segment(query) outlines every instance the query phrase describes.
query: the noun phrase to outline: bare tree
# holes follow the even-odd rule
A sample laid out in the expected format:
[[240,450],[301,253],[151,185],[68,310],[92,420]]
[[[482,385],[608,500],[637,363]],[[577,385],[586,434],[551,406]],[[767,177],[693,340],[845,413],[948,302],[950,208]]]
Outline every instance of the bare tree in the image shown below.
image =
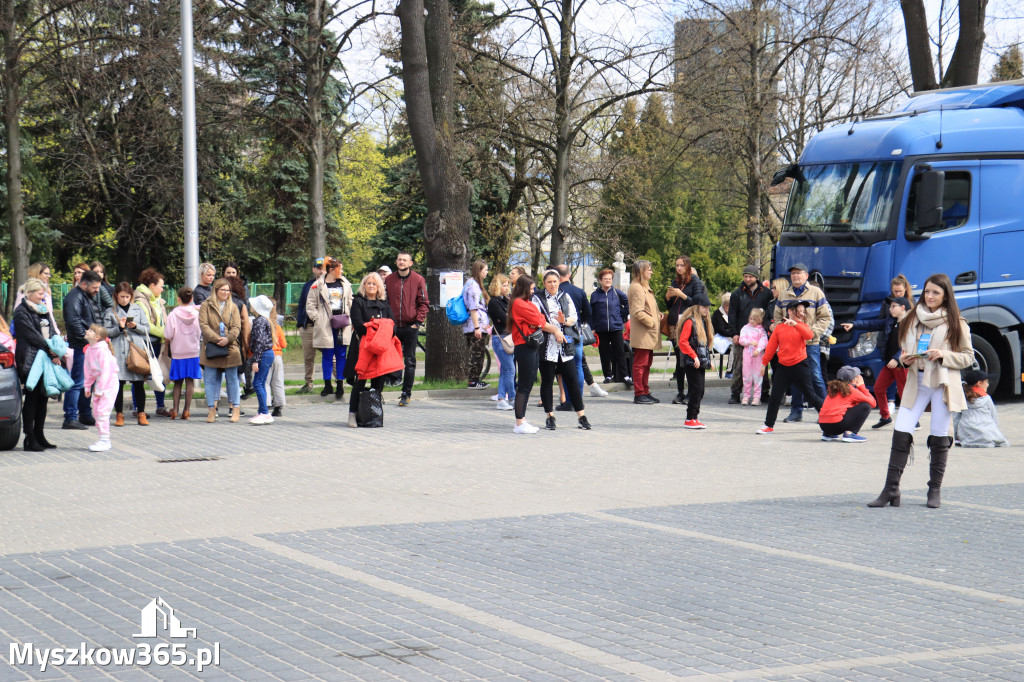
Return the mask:
[[[428,211],[424,226],[425,246],[428,271],[428,294],[432,300],[439,300],[440,290],[439,273],[444,270],[465,271],[468,265],[468,244],[472,223],[469,211],[470,184],[462,176],[456,163],[454,133],[454,59],[451,29],[452,14],[447,0],[403,0],[398,8],[401,31],[401,56],[407,114]],[[426,361],[426,379],[465,381],[467,349],[460,330],[447,322],[444,310],[438,307],[430,310],[427,327],[429,352]]]
[[[984,27],[988,0],[958,0],[958,37],[947,67],[943,73],[942,49],[944,44],[943,28],[940,24],[938,38],[934,42],[929,32],[929,24],[924,0],[901,0],[900,5],[903,13],[910,66],[915,92],[978,83],[981,58],[985,40]],[[939,52],[938,68],[939,78],[932,59],[931,46],[933,42],[937,45]],[[945,0],[939,6],[940,23],[945,21]]]

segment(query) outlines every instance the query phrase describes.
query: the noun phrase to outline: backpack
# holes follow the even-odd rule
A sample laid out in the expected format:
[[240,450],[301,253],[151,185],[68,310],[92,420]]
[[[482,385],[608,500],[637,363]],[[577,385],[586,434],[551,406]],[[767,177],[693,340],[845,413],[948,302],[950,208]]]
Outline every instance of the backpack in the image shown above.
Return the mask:
[[469,314],[462,293],[450,299],[446,305],[446,313],[449,321],[452,325],[461,326],[469,320]]

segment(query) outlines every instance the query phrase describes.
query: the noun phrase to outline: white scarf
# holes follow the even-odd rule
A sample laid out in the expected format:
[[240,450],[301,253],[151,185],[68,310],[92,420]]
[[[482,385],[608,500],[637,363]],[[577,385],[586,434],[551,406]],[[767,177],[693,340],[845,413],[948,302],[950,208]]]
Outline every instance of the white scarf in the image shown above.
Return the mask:
[[[925,330],[930,330],[931,336],[928,345],[928,350],[950,350],[947,343],[948,321],[944,308],[931,313],[925,305],[918,305],[915,309],[916,321],[909,329],[902,341],[902,349],[904,354],[918,354],[918,340]],[[926,354],[921,354],[921,360],[923,364],[923,385],[935,388],[949,385],[948,371],[943,365],[941,360],[934,362],[928,359]]]

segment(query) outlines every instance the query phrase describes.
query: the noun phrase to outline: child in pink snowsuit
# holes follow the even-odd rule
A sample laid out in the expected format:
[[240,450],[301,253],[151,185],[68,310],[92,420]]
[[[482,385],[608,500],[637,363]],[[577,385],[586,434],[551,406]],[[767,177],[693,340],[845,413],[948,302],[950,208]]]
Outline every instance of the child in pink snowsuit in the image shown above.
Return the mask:
[[118,363],[111,351],[108,340],[108,332],[104,326],[93,323],[85,333],[85,339],[89,344],[84,361],[84,378],[85,396],[92,396],[93,413],[100,439],[88,448],[91,452],[111,450],[110,431],[110,416],[119,389]]
[[768,343],[768,334],[762,325],[763,317],[763,311],[759,308],[754,308],[750,313],[747,324],[742,327],[739,337],[739,344],[743,347],[742,364],[743,390],[741,398],[741,404],[750,405],[760,405],[762,378],[760,373],[761,357]]

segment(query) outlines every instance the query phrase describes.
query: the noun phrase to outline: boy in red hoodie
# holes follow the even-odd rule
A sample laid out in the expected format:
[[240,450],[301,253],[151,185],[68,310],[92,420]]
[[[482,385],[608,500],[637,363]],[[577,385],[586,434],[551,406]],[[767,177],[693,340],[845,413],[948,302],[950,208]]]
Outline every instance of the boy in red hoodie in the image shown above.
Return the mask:
[[814,337],[812,330],[804,321],[807,302],[802,300],[788,301],[787,318],[775,326],[763,356],[760,372],[762,378],[766,367],[777,352],[779,360],[772,384],[772,389],[764,426],[755,433],[763,435],[772,434],[779,410],[787,390],[794,384],[803,391],[805,401],[809,400],[816,409],[820,410],[821,404],[813,387],[812,370],[807,359],[806,342]]

